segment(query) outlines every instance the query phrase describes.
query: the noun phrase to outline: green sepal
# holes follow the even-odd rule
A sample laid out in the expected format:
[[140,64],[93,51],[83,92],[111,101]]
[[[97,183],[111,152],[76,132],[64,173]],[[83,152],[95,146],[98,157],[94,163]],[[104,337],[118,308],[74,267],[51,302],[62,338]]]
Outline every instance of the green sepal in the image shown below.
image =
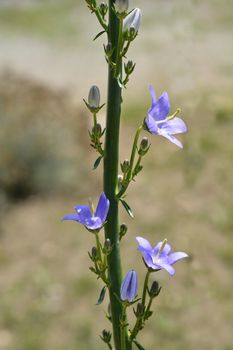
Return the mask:
[[93,41],[94,41],[106,32],[104,29],[103,31],[99,32],[93,39]]
[[98,305],[102,304],[103,301],[105,296],[106,290],[106,286],[104,286],[101,291],[97,302],[96,305]]
[[133,342],[137,347],[139,350],[145,350],[145,349],[139,342],[134,339]]
[[119,199],[124,207],[128,214],[131,218],[134,218],[134,215],[132,210],[128,204],[124,199],[121,198]]
[[102,156],[99,156],[95,161],[93,166],[93,170],[96,170],[100,163],[102,159]]

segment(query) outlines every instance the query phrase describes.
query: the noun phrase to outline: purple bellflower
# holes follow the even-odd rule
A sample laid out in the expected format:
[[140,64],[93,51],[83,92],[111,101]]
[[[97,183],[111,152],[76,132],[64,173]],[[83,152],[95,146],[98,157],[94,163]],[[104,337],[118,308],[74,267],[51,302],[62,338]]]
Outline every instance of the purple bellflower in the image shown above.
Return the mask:
[[75,206],[76,213],[74,214],[70,214],[64,217],[63,220],[73,220],[80,223],[84,225],[88,230],[95,231],[99,230],[104,224],[108,213],[110,203],[103,191],[100,196],[98,204],[95,213],[89,206],[83,205],[79,205]]
[[121,285],[120,294],[122,302],[123,301],[125,301],[132,302],[135,298],[137,294],[138,288],[138,279],[137,272],[134,270],[130,270],[126,275]]
[[139,244],[138,250],[141,251],[144,259],[144,261],[148,268],[156,271],[159,270],[164,269],[171,275],[175,275],[175,270],[172,265],[181,259],[189,256],[185,252],[177,252],[171,253],[171,246],[168,244],[166,238],[163,242],[159,242],[153,249],[149,241],[141,237],[136,237]]
[[178,147],[183,148],[182,143],[173,135],[187,132],[187,127],[183,120],[175,116],[178,114],[179,110],[176,111],[173,115],[169,116],[168,115],[170,111],[170,106],[169,97],[167,91],[162,94],[157,101],[156,99],[156,95],[154,90],[152,86],[149,86],[152,97],[152,105],[148,111],[147,116],[145,122],[149,131],[152,133],[162,136],[166,138],[170,141],[178,146]]

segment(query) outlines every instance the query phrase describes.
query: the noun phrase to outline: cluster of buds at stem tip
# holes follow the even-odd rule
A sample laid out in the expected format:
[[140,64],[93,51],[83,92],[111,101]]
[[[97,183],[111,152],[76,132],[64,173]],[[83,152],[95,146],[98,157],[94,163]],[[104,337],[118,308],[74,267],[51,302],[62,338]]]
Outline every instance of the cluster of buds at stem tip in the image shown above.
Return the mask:
[[137,34],[138,31],[140,26],[141,20],[141,10],[137,8],[136,8],[126,16],[123,22],[123,32],[128,36],[128,40],[133,40]]
[[141,141],[140,146],[138,152],[138,153],[140,156],[144,156],[148,151],[150,147],[149,142],[147,137],[144,137]]
[[129,4],[129,0],[116,0],[115,3],[115,9],[118,14],[123,14],[127,12],[128,10]]

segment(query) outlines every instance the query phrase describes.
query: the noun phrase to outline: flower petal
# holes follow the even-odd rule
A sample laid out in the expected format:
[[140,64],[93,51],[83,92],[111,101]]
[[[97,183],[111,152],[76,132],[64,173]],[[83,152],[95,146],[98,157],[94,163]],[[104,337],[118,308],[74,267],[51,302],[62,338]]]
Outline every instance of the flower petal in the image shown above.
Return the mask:
[[137,242],[138,240],[139,246],[138,248],[141,247],[145,250],[151,252],[152,252],[153,249],[152,248],[151,243],[150,245],[149,241],[142,237],[138,236],[139,237],[136,237]]
[[149,85],[149,89],[152,97],[152,105],[151,109],[156,102],[156,95],[154,90],[152,86],[153,85]]
[[181,118],[176,117],[162,124],[161,129],[165,130],[166,132],[167,133],[172,135],[176,134],[183,133],[187,132],[187,127],[185,123]]
[[80,223],[81,221],[82,223],[86,220],[92,217],[92,214],[90,209],[89,206],[83,205],[78,205],[74,207],[76,208],[75,209],[80,219]]
[[173,276],[175,273],[175,269],[166,261],[168,260],[165,260],[161,259],[157,264],[157,265],[166,270],[169,274]]
[[86,219],[85,222],[81,222],[90,230],[96,230],[101,228],[103,224],[102,220],[98,217],[93,217]]
[[62,221],[69,220],[73,220],[79,222],[80,222],[80,219],[78,215],[76,214],[68,214],[70,215],[65,215],[67,216],[63,217]]
[[168,139],[168,140],[176,145],[180,148],[183,148],[183,146],[181,142],[175,137],[165,132],[165,130],[161,129],[159,129],[159,135],[164,137]]
[[153,263],[153,260],[151,256],[146,250],[140,249],[140,247],[138,247],[138,250],[141,250],[145,264],[148,265],[146,266],[155,270],[156,268],[157,270],[157,266]]
[[151,133],[158,134],[158,127],[157,123],[150,113],[148,111],[148,114],[146,118],[146,122],[145,120],[148,129]]
[[105,192],[102,192],[99,200],[95,214],[96,217],[98,217],[104,222],[106,218],[108,213],[109,207],[110,202],[109,201],[106,197],[104,193]]
[[175,252],[171,254],[168,257],[168,263],[171,265],[175,264],[178,261],[186,257],[188,257],[188,255],[184,252]]
[[152,105],[151,109],[147,112],[156,120],[154,121],[160,121],[165,119],[169,113],[170,109],[170,106],[169,97],[167,93],[168,92],[163,92],[163,93],[159,98],[156,103],[157,104]]

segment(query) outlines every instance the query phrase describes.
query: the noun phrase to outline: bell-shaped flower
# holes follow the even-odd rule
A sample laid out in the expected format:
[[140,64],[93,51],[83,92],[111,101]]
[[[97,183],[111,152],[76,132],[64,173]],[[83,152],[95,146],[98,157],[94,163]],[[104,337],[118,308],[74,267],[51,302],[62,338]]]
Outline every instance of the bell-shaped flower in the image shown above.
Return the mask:
[[156,271],[164,269],[171,275],[175,275],[175,270],[172,265],[173,265],[178,261],[188,256],[185,252],[177,252],[171,253],[171,246],[167,242],[167,240],[160,242],[153,248],[152,247],[148,240],[147,240],[142,237],[136,237],[139,244],[138,250],[142,252],[143,257],[144,261],[148,268]]
[[121,285],[120,294],[121,299],[122,301],[126,301],[132,303],[135,298],[137,294],[138,288],[138,279],[137,272],[134,270],[130,270],[126,275]]
[[123,21],[123,32],[125,32],[131,28],[133,28],[136,34],[138,31],[140,26],[141,20],[141,11],[139,8],[135,8],[132,12],[129,13]]
[[79,205],[75,206],[76,213],[72,214],[70,214],[64,217],[63,220],[72,220],[78,222],[82,224],[89,230],[93,231],[97,231],[104,225],[108,212],[110,203],[103,191],[100,196],[98,204],[95,212],[91,211],[93,209],[86,205]]
[[145,122],[147,127],[150,132],[164,137],[181,148],[183,148],[182,143],[173,135],[187,132],[187,127],[183,120],[175,116],[178,112],[178,111],[172,116],[168,116],[170,111],[170,106],[169,97],[166,91],[162,94],[157,101],[156,99],[156,95],[154,91],[152,86],[150,86],[150,90],[152,97],[152,103],[151,107],[148,111],[147,116]]

